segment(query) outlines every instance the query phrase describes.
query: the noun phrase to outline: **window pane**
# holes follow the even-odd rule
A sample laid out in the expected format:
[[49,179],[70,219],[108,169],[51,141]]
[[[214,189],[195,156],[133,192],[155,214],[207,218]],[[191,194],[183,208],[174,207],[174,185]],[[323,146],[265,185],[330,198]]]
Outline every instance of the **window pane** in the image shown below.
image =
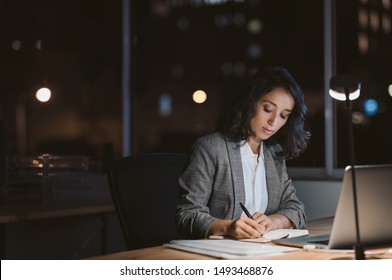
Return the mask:
[[[116,155],[121,155],[121,1],[69,0],[50,1],[46,0],[2,0],[0,6],[0,122],[4,122],[5,153],[22,156],[33,155],[40,153],[47,153],[90,156],[92,160],[102,160],[105,147],[113,145]],[[35,99],[35,91],[44,84],[51,89],[51,99],[43,104]]]
[[[392,51],[391,16],[390,1],[361,1],[357,3],[350,1],[337,1],[337,73],[353,75],[360,79],[362,86],[361,97],[353,102],[353,120],[355,156],[357,164],[379,164],[392,163],[392,136],[390,132],[390,124],[392,120],[392,97],[388,88],[392,82],[392,70],[389,66],[392,62]],[[338,167],[344,167],[349,164],[348,157],[347,128],[344,104],[337,104],[338,111],[337,128]]]
[[[190,1],[182,0],[170,1],[146,0],[142,1],[132,1],[131,32],[132,37],[131,62],[132,123],[133,153],[157,151],[188,151],[197,137],[214,131],[217,122],[237,94],[248,89],[250,74],[268,65],[283,65],[290,71],[304,90],[309,111],[306,127],[313,134],[309,147],[301,157],[287,163],[291,166],[324,166],[323,41],[323,1],[302,0],[290,1],[281,0],[275,1]],[[54,2],[43,0],[29,1],[28,9],[19,10],[22,0],[8,0],[3,2],[0,11],[1,60],[0,71],[4,82],[0,83],[1,99],[0,109],[1,119],[5,124],[6,146],[7,153],[17,152],[22,155],[48,152],[69,154],[82,153],[98,157],[102,156],[102,149],[108,142],[113,144],[116,156],[121,156],[121,107],[121,1],[61,0]],[[45,79],[52,85],[52,99],[44,104],[38,103],[30,97],[37,82]],[[18,102],[27,95],[26,102]],[[387,18],[381,26],[388,25]]]
[[[249,76],[257,70],[270,65],[282,65],[288,69],[304,90],[309,111],[306,127],[313,135],[309,148],[300,158],[288,162],[292,166],[324,166],[323,43],[323,18],[322,1],[267,1],[215,1],[215,4],[204,4],[200,0],[197,5],[192,1],[134,1],[133,15],[137,41],[133,54],[136,59],[133,79],[135,87],[135,148],[137,152],[160,151],[188,151],[197,137],[213,131],[218,120],[240,91],[248,90]],[[163,94],[171,96],[171,115],[164,115],[160,113]],[[196,90],[204,90],[207,99],[202,103],[195,103],[192,98]]]

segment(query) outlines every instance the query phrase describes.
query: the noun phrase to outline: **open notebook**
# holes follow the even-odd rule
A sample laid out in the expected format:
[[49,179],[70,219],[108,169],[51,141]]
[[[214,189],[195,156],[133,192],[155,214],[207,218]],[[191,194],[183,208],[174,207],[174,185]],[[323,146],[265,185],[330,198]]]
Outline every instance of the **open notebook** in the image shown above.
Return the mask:
[[[366,166],[355,166],[359,228],[361,243],[368,247],[372,247],[388,245],[392,245],[392,224],[390,216],[392,212],[392,165],[371,165]],[[351,167],[346,167],[341,192],[335,214],[332,230],[330,235],[311,236],[305,236],[272,240],[277,244],[301,247],[307,244],[311,244],[331,249],[352,249],[356,241],[354,205],[352,186],[352,171]]]

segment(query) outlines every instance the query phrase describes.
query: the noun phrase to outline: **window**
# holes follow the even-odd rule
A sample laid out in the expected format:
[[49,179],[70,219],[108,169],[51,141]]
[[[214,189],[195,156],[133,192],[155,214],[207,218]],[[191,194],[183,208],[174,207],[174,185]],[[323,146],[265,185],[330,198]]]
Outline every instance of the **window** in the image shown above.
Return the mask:
[[[360,1],[354,5],[351,1],[336,1],[336,30],[337,40],[336,53],[337,57],[336,64],[336,70],[338,74],[349,74],[358,77],[362,84],[361,97],[353,102],[354,141],[356,164],[390,164],[392,160],[392,136],[390,132],[390,127],[392,119],[392,97],[390,89],[392,82],[392,71],[389,66],[392,62],[391,52],[392,48],[391,18],[392,14],[391,1],[385,0],[383,1]],[[348,163],[347,137],[343,104],[337,104],[337,167],[345,167]]]
[[[121,81],[121,1],[69,0],[56,1],[44,0],[23,1],[19,0],[5,0],[0,2],[0,73],[1,77],[0,90],[0,120],[4,125],[0,134],[4,139],[4,147],[0,148],[6,155],[33,156],[42,153],[47,153],[90,156],[94,161],[102,159],[104,150],[109,142],[114,148],[116,154],[121,154]],[[52,93],[51,98],[48,102],[42,103],[35,99],[35,91],[44,84],[50,88]]]
[[[131,2],[131,73],[132,153],[155,152],[187,152],[197,137],[214,131],[219,119],[238,93],[248,89],[250,74],[266,66],[282,65],[290,71],[305,92],[305,100],[309,110],[306,125],[312,136],[308,149],[298,159],[287,161],[291,169],[310,167],[324,173],[327,168],[341,169],[348,165],[343,103],[334,102],[330,113],[325,94],[324,4],[335,2],[336,41],[335,72],[339,74],[352,74],[362,81],[362,96],[353,103],[353,113],[356,160],[358,164],[377,164],[390,163],[392,156],[391,138],[388,125],[392,118],[391,80],[392,18],[391,1],[338,1],[286,0],[265,1],[259,0],[237,1],[148,0]],[[32,155],[46,151],[62,153],[86,153],[99,157],[101,148],[109,142],[113,144],[115,156],[122,156],[121,75],[121,1],[58,1],[54,4],[47,0],[29,1],[29,8],[19,12],[20,1],[2,1],[0,12],[1,59],[0,72],[2,76],[0,114],[4,126],[6,154],[17,151]],[[45,81],[53,85],[51,102],[43,105],[30,98],[36,84]],[[333,114],[335,135],[325,134],[326,112]],[[332,119],[326,123],[332,126]]]
[[[300,158],[289,162],[290,166],[324,167],[323,62],[323,10],[322,1],[264,1],[258,0],[246,1],[133,1],[133,17],[134,34],[137,41],[133,49],[134,63],[133,90],[134,95],[135,152],[168,151],[188,151],[197,137],[214,131],[218,119],[240,91],[248,90],[249,76],[254,72],[266,66],[281,65],[288,69],[304,90],[309,111],[306,125],[313,137],[308,149]],[[207,99],[202,103],[195,103],[192,98],[196,90],[204,90]],[[162,95],[171,99],[170,114],[162,114]]]

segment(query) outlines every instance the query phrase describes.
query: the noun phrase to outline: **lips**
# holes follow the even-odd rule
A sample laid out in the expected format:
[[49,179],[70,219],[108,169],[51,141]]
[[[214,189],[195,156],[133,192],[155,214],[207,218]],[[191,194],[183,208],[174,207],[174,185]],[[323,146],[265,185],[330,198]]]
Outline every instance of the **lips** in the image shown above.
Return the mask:
[[268,129],[264,127],[263,128],[264,132],[268,135],[272,135],[274,132],[274,130]]

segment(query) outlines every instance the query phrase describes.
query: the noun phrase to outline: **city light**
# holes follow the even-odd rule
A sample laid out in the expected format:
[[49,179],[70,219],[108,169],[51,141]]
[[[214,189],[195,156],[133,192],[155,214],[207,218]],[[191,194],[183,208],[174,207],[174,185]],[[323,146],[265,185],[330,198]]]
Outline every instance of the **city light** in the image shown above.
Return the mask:
[[49,88],[46,88],[44,87],[37,90],[36,95],[36,99],[41,102],[46,102],[50,100],[51,96],[51,92]]

